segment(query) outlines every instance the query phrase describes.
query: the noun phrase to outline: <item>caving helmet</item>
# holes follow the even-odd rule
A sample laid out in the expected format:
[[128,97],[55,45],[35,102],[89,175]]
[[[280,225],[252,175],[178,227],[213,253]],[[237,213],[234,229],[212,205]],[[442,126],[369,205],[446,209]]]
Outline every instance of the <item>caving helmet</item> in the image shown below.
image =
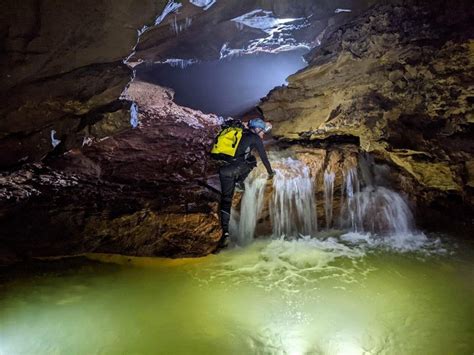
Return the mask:
[[261,129],[265,133],[269,132],[271,130],[272,126],[270,123],[266,123],[263,119],[259,118],[253,118],[255,119],[251,119],[248,123],[248,127],[251,129]]

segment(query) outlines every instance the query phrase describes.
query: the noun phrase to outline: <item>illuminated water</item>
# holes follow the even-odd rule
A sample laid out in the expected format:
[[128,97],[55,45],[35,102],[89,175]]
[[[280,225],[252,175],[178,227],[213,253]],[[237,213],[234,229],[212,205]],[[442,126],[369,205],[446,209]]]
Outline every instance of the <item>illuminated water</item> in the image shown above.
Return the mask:
[[208,258],[189,260],[129,259],[122,257],[101,258],[115,263],[104,264],[80,259],[42,263],[26,270],[16,270],[1,274],[0,299],[0,354],[350,354],[473,354],[474,347],[474,258],[472,245],[436,240],[423,235],[384,239],[353,233],[341,237],[327,235],[318,239],[258,241],[242,249],[234,249]]

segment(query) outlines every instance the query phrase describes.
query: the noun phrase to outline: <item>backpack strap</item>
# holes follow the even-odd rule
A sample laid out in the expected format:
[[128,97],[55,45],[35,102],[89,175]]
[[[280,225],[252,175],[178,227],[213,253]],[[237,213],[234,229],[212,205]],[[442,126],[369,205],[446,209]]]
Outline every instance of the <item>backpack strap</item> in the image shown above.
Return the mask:
[[238,137],[237,137],[239,132],[236,130],[234,133],[234,143],[232,144],[232,148],[236,148],[235,147],[238,141]]

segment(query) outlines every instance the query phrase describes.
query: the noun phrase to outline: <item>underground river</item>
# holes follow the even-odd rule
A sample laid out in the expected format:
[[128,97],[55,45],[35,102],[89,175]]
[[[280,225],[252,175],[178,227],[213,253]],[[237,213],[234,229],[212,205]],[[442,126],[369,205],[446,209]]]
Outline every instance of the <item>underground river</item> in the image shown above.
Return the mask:
[[2,275],[0,306],[0,354],[311,354],[471,354],[474,348],[474,260],[473,245],[433,235],[427,240],[419,236],[405,237],[408,249],[395,248],[391,243],[373,244],[370,237],[359,235],[321,234],[319,239],[279,240],[259,240],[249,246],[198,259],[181,259],[173,260],[99,255],[37,263]]
[[[5,0],[0,6],[0,50],[1,54],[0,165],[0,355],[102,354],[225,355],[281,354],[296,355],[474,355],[474,183],[473,6],[468,0],[450,4],[440,1],[191,0],[62,2]],[[262,143],[273,168],[266,170],[260,160],[233,196],[229,228],[230,246],[213,255],[224,231],[218,217],[222,211],[218,165],[209,154],[222,124],[228,116],[247,122],[258,117],[273,124]],[[239,130],[226,148],[237,149]]]

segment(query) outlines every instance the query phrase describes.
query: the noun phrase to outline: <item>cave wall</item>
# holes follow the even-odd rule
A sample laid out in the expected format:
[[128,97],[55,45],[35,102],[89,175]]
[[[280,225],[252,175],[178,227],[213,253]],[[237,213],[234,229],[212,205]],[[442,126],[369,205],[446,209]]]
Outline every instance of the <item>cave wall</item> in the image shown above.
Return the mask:
[[473,212],[472,167],[474,161],[473,130],[474,28],[472,24],[473,8],[468,1],[459,1],[454,5],[438,2],[402,2],[395,4],[378,4],[362,15],[323,38],[321,45],[308,54],[309,67],[289,77],[288,87],[277,89],[270,93],[261,105],[266,117],[274,123],[273,133],[282,140],[312,143],[329,142],[350,137],[359,140],[362,151],[370,152],[382,161],[388,162],[399,175],[398,189],[406,191],[417,204],[418,218],[428,227],[460,224],[471,229]]
[[[261,39],[269,35],[263,31],[256,28],[238,26],[230,20],[256,10],[271,11],[275,16],[283,18],[308,18],[308,25],[297,33],[296,37],[298,41],[313,45],[317,42],[318,38],[327,28],[342,25],[365,10],[378,0],[300,0],[296,2],[288,0],[256,0],[218,1],[206,11],[195,7],[185,0],[179,13],[174,13],[165,18],[161,23],[143,34],[135,54],[131,58],[131,62],[138,63],[142,61],[162,61],[170,58],[204,60],[212,60],[220,58],[222,48],[225,43],[231,49],[240,50],[245,48],[249,41]],[[351,12],[335,12],[337,8],[350,9]],[[174,25],[182,26],[183,30],[177,31],[173,30]],[[186,25],[187,20],[190,25]]]
[[41,163],[26,164],[13,172],[0,172],[0,263],[4,254],[13,255],[20,259],[41,256],[80,254],[86,252],[120,253],[128,255],[169,256],[196,256],[209,254],[214,248],[221,234],[217,213],[218,195],[205,179],[217,169],[208,162],[207,152],[217,128],[217,117],[179,106],[172,101],[173,91],[135,80],[126,91],[126,98],[137,103],[141,107],[138,126],[77,149],[73,149],[59,156],[49,157]]
[[150,24],[162,10],[166,1],[145,0],[139,1],[130,0],[106,1],[87,0],[79,2],[73,1],[26,0],[22,2],[7,0],[0,4],[0,99],[2,103],[0,110],[0,168],[10,167],[23,163],[41,160],[55,149],[51,140],[52,130],[56,132],[53,137],[61,141],[55,150],[62,152],[81,145],[84,138],[94,134],[93,125],[108,115],[114,115],[117,122],[115,129],[101,134],[112,134],[129,127],[129,104],[117,101],[121,93],[131,78],[133,72],[122,61],[131,53],[138,39],[137,31],[146,23]]
[[[327,26],[345,22],[367,7],[370,1],[301,1],[297,4],[287,0],[269,1],[265,0],[219,1],[206,11],[185,1],[179,12],[168,16],[157,26],[152,26],[168,1],[143,0],[62,2],[42,0],[27,0],[20,3],[7,0],[0,5],[0,100],[0,169],[4,169],[0,174],[0,255],[23,258],[34,256],[72,254],[91,251],[114,252],[135,255],[158,255],[175,256],[207,254],[212,250],[219,236],[215,182],[208,182],[208,176],[216,171],[205,156],[216,127],[216,117],[179,107],[172,102],[173,92],[135,82],[124,92],[133,75],[131,67],[138,61],[153,61],[176,57],[204,59],[218,58],[224,42],[240,48],[248,40],[268,35],[259,30],[237,27],[231,19],[256,9],[272,11],[277,16],[305,17],[312,14],[316,21],[299,35],[314,43]],[[131,101],[138,102],[140,125],[133,130],[130,124]],[[179,22],[192,18],[193,25],[178,34],[171,30],[172,21]],[[351,8],[353,12],[335,14],[336,7]]]
[[[362,11],[373,1],[367,0],[310,1],[306,0],[296,3],[286,0],[272,0],[218,1],[206,11],[183,0],[179,12],[169,14],[157,26],[153,26],[157,17],[162,13],[167,1],[138,0],[62,2],[47,0],[26,0],[19,3],[11,0],[0,3],[0,79],[0,168],[12,168],[25,163],[40,161],[53,152],[59,154],[81,146],[85,140],[110,136],[129,128],[129,103],[118,98],[133,75],[130,66],[142,61],[152,62],[170,58],[193,58],[199,60],[219,58],[222,46],[226,43],[233,48],[241,48],[249,40],[268,36],[263,31],[249,27],[239,28],[231,19],[256,9],[272,11],[276,16],[311,17],[312,23],[298,35],[312,43],[330,25],[341,24]],[[192,24],[176,34],[172,29],[173,22],[180,24],[190,20]],[[352,13],[333,13],[337,7],[352,8]],[[142,35],[138,43],[138,30]],[[102,124],[102,120],[114,124]],[[145,32],[143,25],[150,26]],[[122,63],[126,57],[128,65]],[[136,45],[136,52],[131,56]]]

